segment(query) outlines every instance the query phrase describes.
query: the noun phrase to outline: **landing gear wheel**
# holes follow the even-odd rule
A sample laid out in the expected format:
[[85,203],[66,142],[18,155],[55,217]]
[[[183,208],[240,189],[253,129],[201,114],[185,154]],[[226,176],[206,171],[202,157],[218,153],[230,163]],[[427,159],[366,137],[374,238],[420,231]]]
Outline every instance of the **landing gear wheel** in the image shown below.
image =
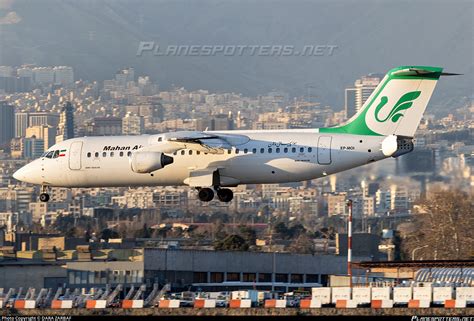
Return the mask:
[[45,193],[41,193],[39,198],[41,202],[48,202],[50,198],[49,194]]
[[203,188],[199,190],[198,195],[199,199],[204,202],[208,202],[212,200],[214,197],[214,193],[212,189],[208,188]]
[[217,190],[217,194],[218,198],[221,202],[230,202],[233,198],[233,194],[232,190],[224,188],[225,189],[221,189]]

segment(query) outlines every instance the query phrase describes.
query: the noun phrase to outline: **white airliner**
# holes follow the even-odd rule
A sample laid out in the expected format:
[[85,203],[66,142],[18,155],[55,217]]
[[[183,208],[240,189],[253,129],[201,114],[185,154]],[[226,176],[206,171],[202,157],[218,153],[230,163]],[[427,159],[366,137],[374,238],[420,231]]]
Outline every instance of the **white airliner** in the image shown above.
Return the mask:
[[197,188],[199,200],[207,202],[213,199],[215,190],[219,201],[230,202],[234,193],[228,188],[243,184],[282,183],[309,180],[322,177],[386,158],[399,156],[413,150],[413,138],[439,77],[450,74],[442,73],[442,68],[422,66],[404,66],[390,70],[367,100],[359,112],[345,123],[336,127],[313,129],[211,131],[184,131],[152,135],[130,136],[84,137],[67,140],[53,146],[39,158],[24,166],[14,173],[14,179],[42,186],[40,200],[46,203],[49,199],[49,187],[100,187],[186,185]]

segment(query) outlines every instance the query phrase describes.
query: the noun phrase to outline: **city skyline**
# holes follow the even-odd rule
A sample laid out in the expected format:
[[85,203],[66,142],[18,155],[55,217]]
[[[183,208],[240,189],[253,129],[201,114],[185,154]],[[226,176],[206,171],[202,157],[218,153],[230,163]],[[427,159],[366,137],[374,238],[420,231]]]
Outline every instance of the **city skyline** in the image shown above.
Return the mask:
[[[72,66],[77,72],[77,79],[104,81],[117,70],[126,66],[134,67],[137,72],[148,76],[168,91],[173,84],[193,90],[206,89],[216,92],[240,92],[250,97],[274,90],[288,92],[293,96],[302,96],[311,88],[312,93],[324,104],[329,104],[338,110],[343,109],[344,101],[339,89],[351,85],[355,79],[365,74],[384,72],[393,66],[418,64],[443,66],[449,71],[464,74],[458,82],[445,84],[446,88],[433,96],[441,102],[455,101],[460,97],[472,97],[473,70],[471,41],[474,28],[470,13],[473,8],[470,2],[457,1],[453,3],[435,2],[428,6],[422,1],[414,1],[408,11],[403,6],[389,5],[368,1],[360,3],[337,3],[296,1],[289,4],[284,1],[274,1],[270,4],[249,2],[238,3],[218,2],[220,6],[213,6],[213,1],[205,1],[197,4],[139,1],[135,3],[122,2],[111,4],[107,10],[99,0],[75,5],[51,0],[27,5],[20,1],[13,1],[7,6],[0,8],[0,15],[15,15],[18,19],[2,26],[3,44],[0,56],[0,65],[35,64],[39,66],[58,65]],[[247,52],[227,56],[224,52],[209,56],[193,55],[157,56],[148,50],[137,56],[140,43],[152,43],[165,50],[167,46],[257,46],[268,51],[274,46],[291,46],[293,51],[304,51],[305,46],[321,48],[316,55],[251,54]],[[184,14],[187,24],[174,22],[170,17]],[[219,19],[223,14],[234,17],[224,23]],[[56,35],[45,39],[39,30]],[[352,21],[350,28],[338,28],[348,21]],[[330,56],[327,46],[336,46]],[[78,19],[63,19],[71,15]],[[381,19],[389,15],[394,18]],[[242,12],[241,16],[232,14]]]
[[370,315],[417,319],[429,316],[471,315],[474,311],[474,18],[474,1],[437,1],[225,0],[82,0],[0,0],[0,313],[8,318],[57,318],[94,317],[248,316],[341,317],[351,318]]

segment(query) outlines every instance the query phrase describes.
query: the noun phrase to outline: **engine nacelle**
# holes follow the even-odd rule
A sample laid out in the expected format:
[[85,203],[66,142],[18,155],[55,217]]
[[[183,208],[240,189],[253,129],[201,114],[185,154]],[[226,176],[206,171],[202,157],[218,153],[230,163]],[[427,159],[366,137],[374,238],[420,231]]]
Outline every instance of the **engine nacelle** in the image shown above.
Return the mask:
[[150,173],[154,171],[158,170],[172,163],[173,163],[174,159],[172,157],[168,156],[163,153],[159,152],[142,152],[138,151],[133,153],[132,154],[129,159],[132,171],[139,173]]
[[401,137],[394,135],[390,135],[383,140],[381,144],[381,150],[385,156],[390,157],[388,156],[397,157],[406,154],[414,150],[414,146],[412,138],[407,138]]

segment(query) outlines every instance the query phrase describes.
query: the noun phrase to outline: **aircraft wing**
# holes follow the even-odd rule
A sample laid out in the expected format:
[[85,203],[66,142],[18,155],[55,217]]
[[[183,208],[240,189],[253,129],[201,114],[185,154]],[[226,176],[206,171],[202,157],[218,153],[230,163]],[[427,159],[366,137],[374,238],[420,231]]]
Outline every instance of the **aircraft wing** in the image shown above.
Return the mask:
[[[182,149],[189,149],[212,154],[222,154],[226,150],[231,150],[232,147],[244,144],[250,140],[247,136],[243,135],[195,131],[183,131],[179,132],[166,133],[162,135],[150,136],[151,141],[149,146],[142,148],[149,150],[157,150],[169,153]],[[158,137],[161,137],[160,142]]]
[[232,145],[226,140],[218,135],[211,134],[202,132],[177,132],[173,133],[165,134],[165,139],[172,144],[176,145],[176,147],[180,147],[180,149],[190,149],[197,150],[214,154],[222,154],[226,150],[232,149]]

